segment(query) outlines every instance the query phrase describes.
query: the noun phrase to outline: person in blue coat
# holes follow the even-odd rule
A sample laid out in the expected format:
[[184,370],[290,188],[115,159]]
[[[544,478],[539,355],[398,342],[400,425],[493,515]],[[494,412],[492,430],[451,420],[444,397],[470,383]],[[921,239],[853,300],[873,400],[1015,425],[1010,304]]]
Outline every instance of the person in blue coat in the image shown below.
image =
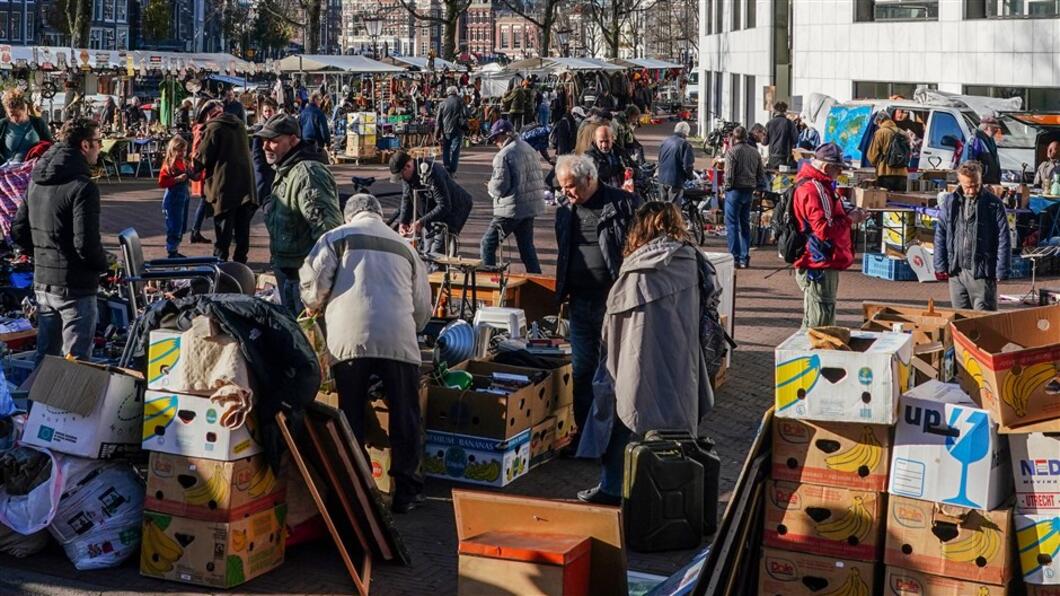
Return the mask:
[[299,116],[299,124],[301,128],[301,138],[303,143],[311,143],[318,151],[322,151],[331,144],[330,126],[327,117],[320,108],[321,96],[318,92],[314,92],[306,103]]
[[946,194],[941,202],[934,238],[934,265],[939,281],[948,281],[952,308],[997,311],[997,282],[1008,278],[1011,257],[1011,240],[1004,203],[982,185],[983,169],[979,162],[967,161],[958,168],[959,186],[955,192]]

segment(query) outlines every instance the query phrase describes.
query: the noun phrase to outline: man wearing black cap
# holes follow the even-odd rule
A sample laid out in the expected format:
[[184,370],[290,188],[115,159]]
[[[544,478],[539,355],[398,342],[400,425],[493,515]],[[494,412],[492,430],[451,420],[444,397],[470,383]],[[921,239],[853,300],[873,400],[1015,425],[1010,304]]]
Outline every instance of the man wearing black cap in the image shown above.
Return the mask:
[[402,181],[403,193],[398,220],[400,225],[399,232],[404,235],[415,235],[425,228],[430,241],[429,252],[440,254],[445,253],[445,236],[437,231],[439,224],[445,226],[451,235],[459,235],[463,228],[471,211],[472,201],[470,194],[452,179],[441,162],[419,163],[403,150],[397,150],[391,158],[389,166],[393,182]]
[[301,311],[298,270],[318,239],[326,232],[343,224],[334,177],[324,162],[324,158],[315,148],[301,141],[301,129],[296,119],[281,113],[269,119],[255,136],[262,139],[266,160],[277,170],[269,200],[265,205],[265,221],[270,237],[271,263],[279,286],[282,303],[295,316]]

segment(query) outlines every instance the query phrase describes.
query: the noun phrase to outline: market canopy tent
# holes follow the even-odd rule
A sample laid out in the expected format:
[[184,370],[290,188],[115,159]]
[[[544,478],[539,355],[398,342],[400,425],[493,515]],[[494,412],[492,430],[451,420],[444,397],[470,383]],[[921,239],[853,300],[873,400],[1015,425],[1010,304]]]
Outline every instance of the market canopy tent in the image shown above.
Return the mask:
[[663,70],[684,68],[682,65],[652,58],[633,58],[629,59],[621,59],[615,60],[615,64],[623,66],[648,70]]
[[336,55],[292,55],[278,61],[279,69],[284,72],[329,73],[396,73],[405,72],[404,68],[387,64],[359,55],[350,56]]
[[546,58],[531,58],[513,62],[507,65],[504,70],[510,73],[518,72],[528,74],[537,74],[567,71],[621,71],[625,68],[600,59],[592,58],[550,57]]
[[[381,59],[381,62],[400,67],[409,68],[416,70],[424,71],[428,70],[428,59],[424,57],[412,56],[388,56]],[[435,58],[434,63],[434,70],[439,71],[447,69],[451,71],[456,71],[461,67],[457,64],[440,58]]]
[[7,68],[19,66],[21,61],[28,67],[60,70],[69,67],[87,67],[93,70],[111,70],[128,68],[154,70],[175,70],[222,72],[254,73],[261,70],[261,65],[246,61],[227,53],[195,53],[148,51],[122,51],[94,50],[52,46],[10,46],[9,51],[0,51],[0,66]]

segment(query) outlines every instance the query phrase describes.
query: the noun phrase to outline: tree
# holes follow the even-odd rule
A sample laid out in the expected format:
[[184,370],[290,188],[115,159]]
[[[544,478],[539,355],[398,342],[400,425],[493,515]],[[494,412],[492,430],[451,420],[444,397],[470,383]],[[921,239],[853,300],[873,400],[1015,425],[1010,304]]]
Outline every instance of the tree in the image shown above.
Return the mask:
[[548,56],[551,50],[551,34],[557,20],[558,10],[565,0],[543,0],[538,11],[527,11],[522,3],[517,0],[500,0],[503,5],[536,26],[539,30],[541,35],[541,42],[539,50],[541,57]]
[[91,0],[54,0],[49,6],[46,18],[48,24],[59,31],[69,39],[71,48],[87,48],[89,44],[89,34],[92,11]]
[[277,18],[271,13],[261,10],[255,11],[250,26],[250,35],[258,49],[262,52],[264,56],[269,57],[287,47],[290,42],[292,35],[291,25],[282,20]]
[[617,58],[623,39],[623,30],[630,25],[632,16],[639,11],[646,11],[654,9],[659,0],[585,0],[592,19],[599,27],[610,58]]
[[172,13],[172,3],[168,0],[150,0],[142,13],[142,31],[144,38],[157,41],[168,39],[171,35]]
[[[268,13],[291,26],[302,30],[305,52],[312,55],[318,51],[320,40],[320,22],[323,9],[323,0],[259,0],[257,5],[259,9]],[[292,16],[300,12],[304,20],[299,20]]]
[[[465,13],[471,4],[471,0],[440,0],[439,3],[443,6],[442,15],[438,16],[430,13],[422,14],[416,6],[417,0],[398,0],[399,4],[407,10],[416,20],[440,24],[443,28],[442,45],[442,58],[449,60],[456,60],[456,49],[457,30],[460,16]],[[430,5],[434,6],[433,0]]]

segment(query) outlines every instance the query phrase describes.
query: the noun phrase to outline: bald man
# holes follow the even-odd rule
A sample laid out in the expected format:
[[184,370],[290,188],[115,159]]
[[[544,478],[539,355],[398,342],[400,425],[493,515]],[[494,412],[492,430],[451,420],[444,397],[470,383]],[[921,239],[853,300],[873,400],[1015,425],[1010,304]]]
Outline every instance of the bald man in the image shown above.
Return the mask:
[[1047,159],[1040,164],[1037,169],[1033,184],[1036,187],[1040,187],[1047,192],[1050,190],[1054,175],[1060,165],[1060,141],[1052,141],[1047,148]]
[[615,149],[615,133],[609,125],[603,125],[595,130],[593,146],[586,152],[586,156],[593,160],[598,169],[598,181],[621,189],[624,179],[624,173],[625,167],[633,165],[626,163],[624,153]]

